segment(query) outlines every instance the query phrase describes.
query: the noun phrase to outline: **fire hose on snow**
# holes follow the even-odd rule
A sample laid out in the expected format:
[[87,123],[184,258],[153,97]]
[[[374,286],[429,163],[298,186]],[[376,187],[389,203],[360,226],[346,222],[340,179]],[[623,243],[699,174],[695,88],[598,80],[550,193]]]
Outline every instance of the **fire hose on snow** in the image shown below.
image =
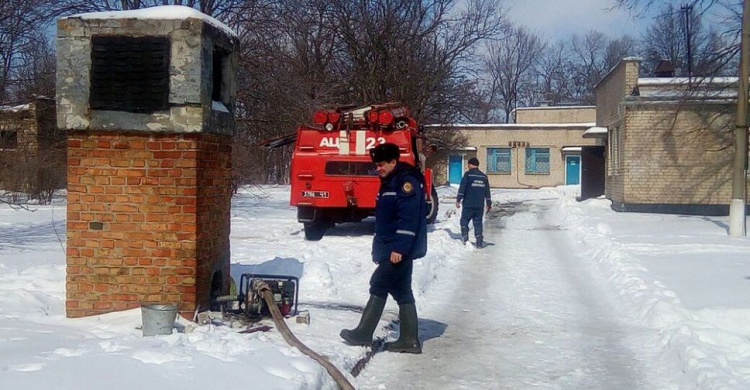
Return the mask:
[[295,337],[286,324],[274,298],[273,292],[266,282],[262,282],[257,287],[258,292],[261,293],[266,302],[275,324],[285,341],[291,346],[298,348],[301,352],[315,360],[324,367],[338,385],[341,390],[354,390],[354,387],[340,371],[331,363],[323,357],[305,345]]

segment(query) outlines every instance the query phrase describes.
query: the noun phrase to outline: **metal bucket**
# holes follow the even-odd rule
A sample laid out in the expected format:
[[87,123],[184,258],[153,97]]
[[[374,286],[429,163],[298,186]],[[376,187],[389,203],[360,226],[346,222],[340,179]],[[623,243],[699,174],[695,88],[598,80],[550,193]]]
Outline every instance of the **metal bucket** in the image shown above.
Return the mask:
[[143,336],[168,335],[172,333],[178,309],[177,304],[144,304],[141,306],[142,316],[142,328]]

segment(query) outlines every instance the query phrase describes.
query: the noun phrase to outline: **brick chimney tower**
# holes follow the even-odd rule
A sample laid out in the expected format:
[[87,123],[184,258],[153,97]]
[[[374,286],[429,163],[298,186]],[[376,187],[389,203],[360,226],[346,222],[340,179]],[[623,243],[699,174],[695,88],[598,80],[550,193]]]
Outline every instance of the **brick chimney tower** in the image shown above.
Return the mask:
[[235,79],[237,38],[225,25],[193,9],[174,5],[134,11],[83,14],[59,19],[57,27],[57,126],[68,133],[68,163],[66,316],[79,317],[139,307],[143,303],[178,303],[180,313],[190,319],[196,309],[207,309],[212,297],[228,291],[230,257],[231,140],[234,130]]

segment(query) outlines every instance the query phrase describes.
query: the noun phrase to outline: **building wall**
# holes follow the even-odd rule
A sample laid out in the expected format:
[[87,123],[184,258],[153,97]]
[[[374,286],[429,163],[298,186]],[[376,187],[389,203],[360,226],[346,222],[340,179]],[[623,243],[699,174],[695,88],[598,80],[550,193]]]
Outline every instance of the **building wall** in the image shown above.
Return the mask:
[[[196,310],[210,310],[210,297],[227,292],[229,285],[229,242],[231,182],[231,136],[235,130],[234,115],[237,36],[230,31],[214,25],[197,13],[178,20],[156,18],[139,9],[126,18],[111,18],[109,14],[67,17],[58,19],[57,57],[57,124],[68,132],[68,195],[66,309],[68,317],[79,317],[138,307],[143,303],[177,303],[182,314],[190,318]],[[134,92],[121,94],[117,83],[105,77],[109,68],[133,70],[123,73],[127,80],[147,77],[147,88],[154,96],[142,96]],[[95,46],[102,53],[144,53],[155,62],[144,65],[134,55],[105,57],[91,55]],[[158,39],[148,44],[146,37]]]
[[43,149],[55,148],[56,149],[65,149],[66,143],[66,133],[57,127],[56,114],[56,104],[54,99],[41,98],[36,100],[33,104],[36,112],[36,126],[38,130],[37,138],[39,147]]
[[55,101],[51,99],[40,98],[24,105],[0,109],[0,131],[16,133],[17,144],[15,148],[11,149],[0,150],[0,188],[15,191],[35,194],[43,190],[63,188],[65,184],[65,134],[57,129],[56,122]]
[[21,106],[4,108],[0,110],[0,131],[6,140],[12,139],[15,133],[15,147],[8,140],[0,146],[0,189],[21,193],[29,191],[35,181],[34,176],[28,174],[31,159],[36,155],[37,137],[37,131],[36,110],[33,104],[28,104]]
[[196,220],[197,256],[196,305],[205,308],[211,307],[210,297],[226,294],[229,290],[230,268],[230,243],[232,180],[232,139],[228,136],[207,134],[196,139],[196,148],[198,152],[197,167],[197,213]]
[[[234,81],[237,65],[236,47],[238,40],[199,18],[191,17],[184,19],[109,18],[95,19],[76,15],[57,19],[57,74],[58,126],[63,129],[80,130],[117,130],[155,132],[202,132],[232,134],[235,129],[233,115],[236,97],[236,85]],[[89,101],[92,60],[92,36],[106,36],[110,35],[136,37],[149,36],[168,37],[170,41],[169,76],[169,109],[145,113],[107,110],[92,110]],[[225,79],[221,84],[223,88],[220,99],[227,111],[212,109],[213,75],[212,54],[215,48],[229,52],[222,70]]]
[[626,58],[621,61],[604,79],[597,84],[596,89],[596,122],[597,126],[608,127],[621,121],[623,117],[621,110],[620,104],[625,96],[631,95],[637,85],[638,79],[638,72],[640,60],[633,58]]
[[619,166],[616,170],[623,191],[611,193],[613,201],[622,203],[645,204],[682,204],[727,205],[731,198],[733,155],[733,115],[731,107],[724,105],[685,106],[678,108],[673,105],[631,105],[626,109],[626,116],[623,127]]
[[448,152],[444,150],[440,150],[430,154],[426,161],[426,166],[433,170],[433,183],[436,185],[442,185],[447,182],[448,174]]
[[605,180],[605,196],[610,199],[621,202],[625,200],[625,184],[626,176],[622,173],[620,164],[616,162],[620,160],[615,156],[619,156],[624,151],[617,146],[622,144],[626,138],[624,134],[622,123],[617,124],[609,127],[605,156],[606,167]]
[[596,86],[596,126],[608,127],[606,161],[605,195],[611,199],[624,199],[625,193],[624,187],[625,183],[625,176],[620,174],[621,166],[619,166],[617,157],[622,155],[617,153],[618,146],[626,140],[627,136],[623,128],[623,122],[627,108],[622,103],[625,97],[632,94],[637,85],[640,59],[630,58],[625,58]]
[[[139,307],[143,302],[179,302],[181,314],[190,317],[197,307],[208,308],[211,289],[222,289],[229,273],[229,236],[231,185],[231,137],[209,134],[128,134],[108,133],[70,132],[68,140],[68,174],[66,311],[68,317],[79,317]],[[211,286],[218,272],[223,273],[219,286]]]
[[37,111],[35,103],[30,103],[22,106],[0,109],[0,131],[9,132],[15,132],[17,135],[17,146],[15,150],[0,150],[0,153],[6,154],[10,152],[27,151],[36,152],[38,145]]
[[515,122],[519,124],[532,124],[536,123],[541,124],[568,123],[592,123],[596,121],[596,106],[550,106],[548,107],[537,107],[519,108],[515,110]]
[[[433,168],[433,176],[435,185],[449,185],[449,157],[450,155],[462,157],[462,175],[468,169],[466,165],[468,159],[478,156],[475,150],[454,150],[450,151],[442,150],[432,155],[428,161],[427,166]],[[484,171],[484,167],[479,167]]]
[[[433,167],[435,174],[435,184],[447,183],[449,156],[462,156],[465,170],[466,161],[473,156],[480,160],[480,169],[487,172],[487,148],[513,146],[511,174],[489,173],[490,185],[494,187],[509,188],[536,188],[546,186],[560,185],[565,183],[565,157],[562,151],[562,147],[577,147],[597,144],[602,142],[595,138],[582,138],[583,132],[595,124],[596,110],[594,106],[545,106],[541,107],[518,108],[514,113],[518,122],[514,124],[480,125],[454,125],[453,130],[461,132],[461,136],[466,138],[465,148],[457,150],[440,151],[428,161],[428,166]],[[526,144],[531,147],[550,148],[550,174],[525,174]],[[569,154],[580,155],[580,152],[570,152]]]
[[[638,59],[626,58],[596,86],[597,106],[597,125],[608,128],[606,148],[606,184],[605,195],[612,200],[612,208],[619,211],[635,211],[709,215],[726,215],[731,197],[734,135],[734,102],[726,97],[725,88],[735,88],[727,81],[720,81],[722,85],[705,84],[692,98],[686,98],[680,79],[641,79],[637,77],[639,63]],[[713,93],[714,99],[704,100],[701,93]]]
[[[568,146],[596,145],[596,139],[583,139],[582,135],[586,128],[583,124],[580,128],[572,129],[522,129],[506,130],[492,129],[484,130],[474,129],[462,131],[468,139],[468,145],[477,147],[476,156],[480,162],[480,169],[488,174],[491,187],[500,188],[535,188],[565,184],[565,160],[562,148]],[[514,142],[524,142],[531,147],[550,148],[550,174],[525,174],[525,147],[514,147],[511,152],[511,174],[505,174],[491,173],[487,172],[487,148],[498,147],[507,147]]]

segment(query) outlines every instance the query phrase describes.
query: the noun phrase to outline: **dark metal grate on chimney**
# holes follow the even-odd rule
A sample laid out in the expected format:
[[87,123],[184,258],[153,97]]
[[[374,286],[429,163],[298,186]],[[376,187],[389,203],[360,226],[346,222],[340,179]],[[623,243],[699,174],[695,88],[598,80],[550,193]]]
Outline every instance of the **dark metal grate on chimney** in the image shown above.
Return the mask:
[[151,112],[169,109],[169,78],[170,44],[168,37],[93,36],[92,41],[92,59],[90,97],[90,105],[92,109],[134,112]]

